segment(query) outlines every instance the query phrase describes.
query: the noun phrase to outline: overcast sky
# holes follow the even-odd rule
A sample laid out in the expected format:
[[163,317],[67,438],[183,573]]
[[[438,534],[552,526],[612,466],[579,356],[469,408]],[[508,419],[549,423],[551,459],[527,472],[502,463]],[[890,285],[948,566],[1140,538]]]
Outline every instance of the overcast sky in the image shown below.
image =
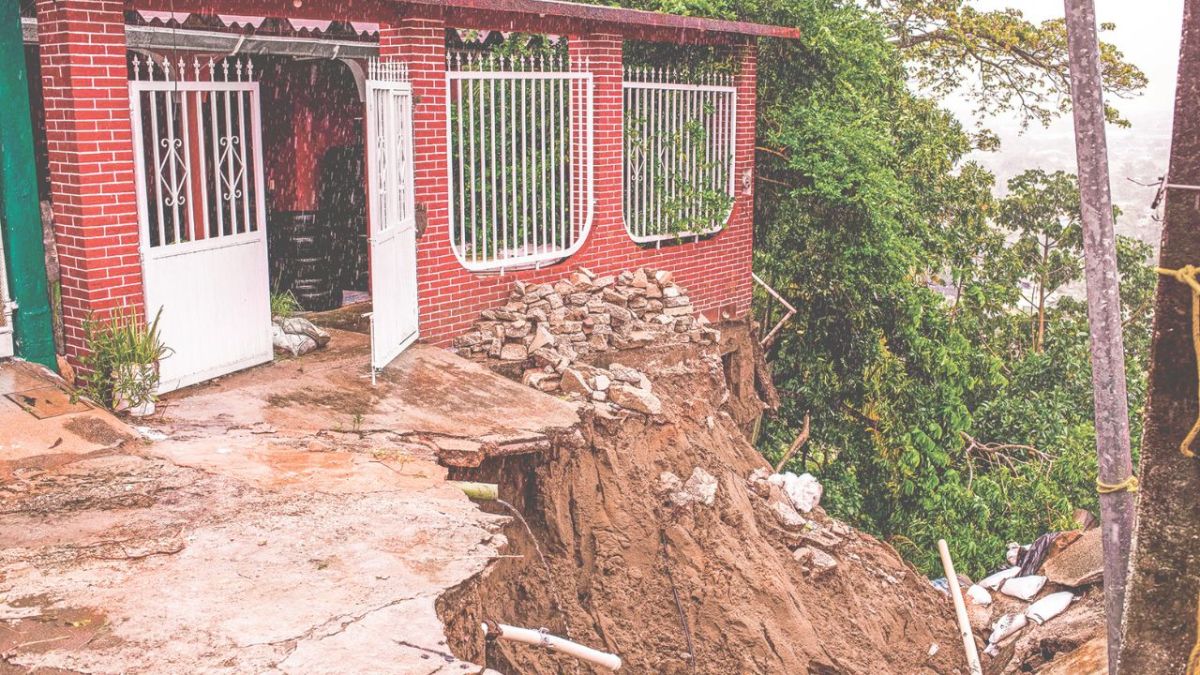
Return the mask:
[[[1123,233],[1136,235],[1157,245],[1158,227],[1148,208],[1155,190],[1136,186],[1127,179],[1150,181],[1164,173],[1167,163],[1181,25],[1183,0],[1096,0],[1098,21],[1116,23],[1116,30],[1102,35],[1102,39],[1114,43],[1128,59],[1146,73],[1150,84],[1141,96],[1131,100],[1112,101],[1133,125],[1128,130],[1109,126],[1108,137],[1114,201],[1124,210],[1120,228]],[[1032,124],[1022,135],[1017,117],[987,120],[985,125],[1001,134],[1002,146],[998,153],[981,153],[977,158],[996,173],[1000,183],[1026,168],[1076,170],[1072,122],[1069,115],[1046,128]],[[979,9],[1017,8],[1034,22],[1063,15],[1063,6],[1059,0],[976,0]],[[944,103],[971,125],[970,107],[951,98]]]

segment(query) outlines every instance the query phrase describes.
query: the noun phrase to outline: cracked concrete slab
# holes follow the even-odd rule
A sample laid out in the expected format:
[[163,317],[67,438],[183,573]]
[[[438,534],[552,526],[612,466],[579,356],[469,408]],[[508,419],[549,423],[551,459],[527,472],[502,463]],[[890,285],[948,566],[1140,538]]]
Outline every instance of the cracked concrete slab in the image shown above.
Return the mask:
[[[143,422],[166,440],[132,440],[101,448],[81,446],[48,462],[46,452],[15,451],[11,428],[0,425],[0,629],[0,669],[109,672],[478,672],[480,668],[452,657],[434,605],[439,595],[482,570],[507,543],[498,530],[506,519],[483,513],[446,480],[430,438],[474,438],[486,444],[568,429],[579,422],[572,406],[518,385],[445,352],[422,346],[410,350],[372,386],[365,376],[365,341],[353,334],[337,332],[335,349],[262,367],[166,397],[160,417]],[[117,419],[111,421],[125,436],[135,435]]]

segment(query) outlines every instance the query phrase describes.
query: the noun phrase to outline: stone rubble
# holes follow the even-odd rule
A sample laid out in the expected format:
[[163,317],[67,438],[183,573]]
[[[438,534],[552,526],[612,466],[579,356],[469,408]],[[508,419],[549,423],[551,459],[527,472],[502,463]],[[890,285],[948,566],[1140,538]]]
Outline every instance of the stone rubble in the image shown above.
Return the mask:
[[522,383],[537,389],[592,403],[599,415],[611,415],[623,410],[653,416],[662,413],[662,405],[645,374],[615,362],[606,369],[586,364],[586,356],[665,343],[716,344],[721,335],[693,306],[685,290],[676,284],[670,271],[639,269],[601,277],[582,267],[558,282],[531,284],[516,280],[505,305],[484,311],[472,330],[456,338],[453,346],[459,354],[482,361],[505,362],[523,365]]

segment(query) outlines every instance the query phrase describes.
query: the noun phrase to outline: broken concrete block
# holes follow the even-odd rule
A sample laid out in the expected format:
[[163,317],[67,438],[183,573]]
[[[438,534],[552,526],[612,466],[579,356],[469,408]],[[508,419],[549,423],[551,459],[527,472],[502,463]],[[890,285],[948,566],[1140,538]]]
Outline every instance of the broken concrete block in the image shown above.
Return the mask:
[[539,324],[536,330],[533,341],[529,346],[529,352],[535,352],[544,347],[556,345],[557,340],[553,334],[547,329],[545,325]]
[[522,378],[523,384],[533,387],[542,391],[553,391],[558,389],[560,385],[560,378],[557,373],[548,373],[540,369],[531,369],[525,371]]
[[696,502],[709,506],[713,505],[718,487],[718,482],[716,478],[700,467],[695,467],[689,479],[684,483],[683,491],[692,496]]
[[651,392],[624,384],[615,384],[610,387],[609,394],[612,401],[624,408],[650,415],[661,415],[662,407],[661,401]]
[[834,570],[837,565],[837,560],[832,556],[825,552],[815,548],[804,546],[797,549],[793,552],[793,558],[804,566],[804,568],[815,576],[821,576]]
[[674,299],[679,297],[683,294],[681,290],[678,286],[672,285],[665,285],[662,289],[662,297],[666,299]]
[[560,386],[561,390],[566,393],[578,393],[586,397],[591,396],[592,389],[588,386],[584,377],[578,370],[572,368],[568,368],[563,371]]
[[654,273],[654,279],[657,284],[661,286],[665,286],[673,283],[673,273],[665,270],[660,270]]
[[777,522],[785,529],[796,532],[802,531],[808,523],[786,500],[782,499],[772,501],[769,507]]
[[608,275],[599,277],[592,280],[593,286],[598,289],[604,289],[612,286],[615,281],[615,277],[611,275]]
[[594,376],[593,381],[594,389],[598,391],[606,391],[611,384],[611,378],[607,375],[603,373],[598,373]]
[[518,361],[526,359],[528,356],[527,348],[523,345],[518,343],[507,343],[502,346],[499,353],[499,359],[507,361]]

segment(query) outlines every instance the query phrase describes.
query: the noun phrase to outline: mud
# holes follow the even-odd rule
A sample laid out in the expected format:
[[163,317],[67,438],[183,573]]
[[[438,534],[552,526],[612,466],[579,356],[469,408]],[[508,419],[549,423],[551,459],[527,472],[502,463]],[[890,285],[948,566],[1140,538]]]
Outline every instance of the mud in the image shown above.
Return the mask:
[[[540,565],[531,539],[518,524],[506,528],[509,555],[439,599],[437,606],[455,655],[509,673],[591,672],[561,655],[514,643],[485,643],[478,626],[484,618],[553,632],[619,655],[630,673],[953,673],[964,662],[949,603],[887,545],[814,511],[804,532],[784,530],[770,512],[769,499],[746,480],[753,471],[768,465],[745,439],[747,413],[754,409],[749,379],[722,348],[691,346],[667,352],[621,352],[621,359],[649,372],[665,410],[656,419],[632,414],[611,421],[582,413],[583,449],[557,447],[548,455],[490,460],[477,469],[456,469],[451,477],[499,482],[501,495],[521,511],[549,561],[550,573]],[[699,466],[720,481],[714,505],[672,506],[656,493],[662,471],[685,477]],[[791,552],[801,544],[819,547],[836,558],[837,567],[821,575],[807,573]],[[732,394],[725,375],[739,371],[740,397]]]

